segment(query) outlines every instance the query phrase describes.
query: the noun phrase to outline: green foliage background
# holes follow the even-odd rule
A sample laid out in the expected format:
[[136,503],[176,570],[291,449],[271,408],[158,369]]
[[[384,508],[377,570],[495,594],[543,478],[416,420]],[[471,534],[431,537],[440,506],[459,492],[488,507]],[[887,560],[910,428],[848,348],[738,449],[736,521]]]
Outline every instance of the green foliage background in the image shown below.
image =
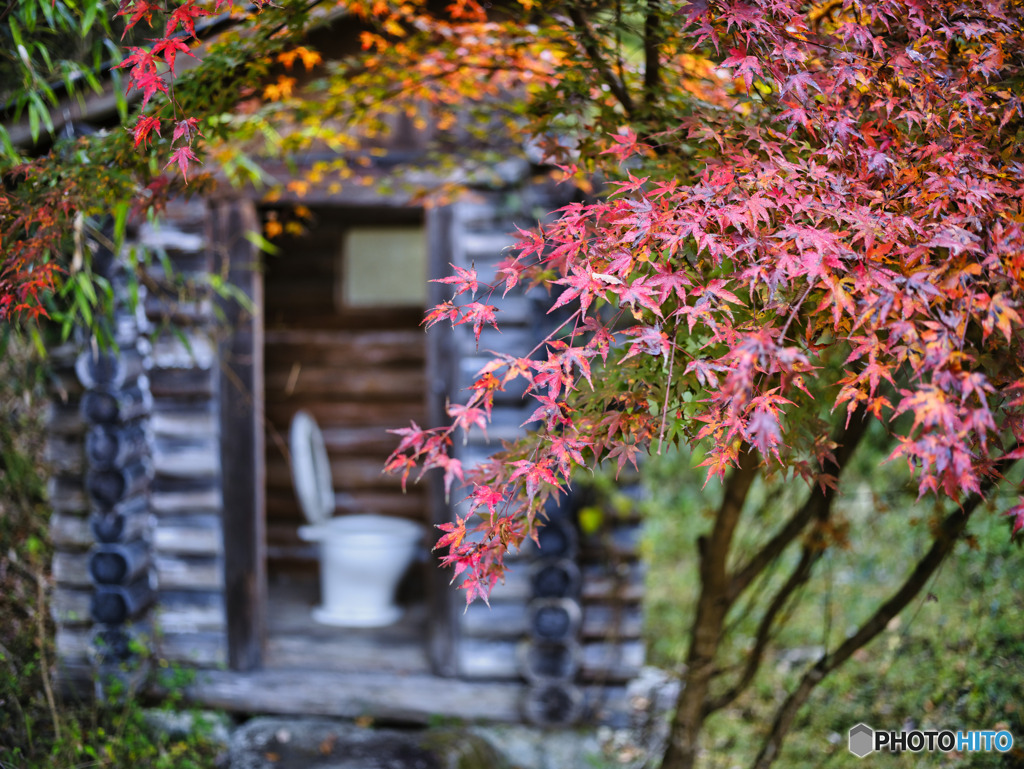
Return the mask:
[[[919,598],[877,639],[824,681],[800,716],[778,762],[783,767],[864,767],[864,763],[847,751],[847,730],[860,721],[880,729],[1008,729],[1016,740],[1011,753],[871,755],[872,766],[1024,767],[1024,646],[1020,548],[1011,543],[1007,522],[991,514],[976,516],[968,535]],[[883,435],[872,434],[844,475],[834,518],[841,522],[836,539],[789,613],[789,623],[778,633],[753,687],[733,705],[710,719],[703,767],[746,766],[758,750],[770,713],[826,644],[832,650],[893,591],[930,544],[929,523],[939,511],[917,499],[900,463],[884,464]],[[650,562],[646,623],[651,663],[676,670],[684,658],[698,587],[696,539],[708,530],[721,488],[714,480],[702,489],[704,471],[693,467],[701,458],[675,453],[651,458],[644,469],[647,490],[645,553]],[[750,550],[809,493],[803,483],[760,485],[752,496],[739,541]],[[740,605],[735,612],[727,659],[738,667],[753,644],[758,613]],[[755,602],[779,585],[798,554],[790,551],[752,593]]]

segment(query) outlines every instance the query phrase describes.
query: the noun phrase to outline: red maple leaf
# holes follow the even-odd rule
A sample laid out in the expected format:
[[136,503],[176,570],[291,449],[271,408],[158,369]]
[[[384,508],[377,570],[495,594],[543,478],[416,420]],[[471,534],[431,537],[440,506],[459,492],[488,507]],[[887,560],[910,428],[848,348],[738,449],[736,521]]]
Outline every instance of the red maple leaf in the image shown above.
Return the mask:
[[130,17],[126,23],[122,38],[141,20],[145,19],[147,23],[151,25],[153,14],[162,12],[162,4],[149,0],[121,0],[119,9],[115,16]]
[[199,162],[190,145],[184,145],[174,150],[169,161],[164,168],[177,164],[187,185],[187,175],[190,162]]
[[456,271],[456,275],[438,279],[430,280],[434,282],[453,285],[457,286],[456,297],[466,292],[474,296],[478,288],[478,278],[475,268],[465,269],[452,264],[452,268]]
[[195,0],[188,0],[185,3],[177,7],[170,15],[167,21],[165,29],[165,37],[169,37],[179,26],[191,37],[195,37],[195,21],[199,18],[210,15],[210,11],[196,6]]
[[141,143],[144,148],[148,146],[151,132],[155,132],[158,136],[161,135],[161,122],[158,116],[148,116],[142,115],[139,119],[133,131],[134,141],[134,146],[139,147]]
[[721,62],[723,67],[734,68],[734,76],[743,78],[747,92],[749,93],[755,75],[759,76],[763,75],[761,63],[758,57],[749,55],[745,50],[734,48],[730,50],[730,56]]
[[194,55],[186,44],[179,38],[164,38],[157,41],[153,47],[152,52],[153,57],[162,56],[169,66],[173,70],[177,53],[183,53],[194,58]]

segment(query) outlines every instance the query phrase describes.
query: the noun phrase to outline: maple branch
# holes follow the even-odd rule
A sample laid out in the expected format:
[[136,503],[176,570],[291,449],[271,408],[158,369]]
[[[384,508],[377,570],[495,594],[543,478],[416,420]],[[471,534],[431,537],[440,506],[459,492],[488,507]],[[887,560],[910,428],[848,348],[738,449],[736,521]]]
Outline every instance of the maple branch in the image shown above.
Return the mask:
[[795,318],[800,308],[814,286],[813,282],[809,282],[805,290],[793,307],[779,335],[780,340],[785,341],[786,334],[792,322]]
[[[830,508],[837,494],[837,485],[825,487],[823,494],[818,494],[813,490],[804,504],[765,545],[735,572],[730,582],[728,593],[730,603],[734,602],[764,570],[800,533],[813,518],[823,519],[829,514]],[[834,454],[837,480],[867,429],[869,422],[863,412],[860,419],[843,420],[832,440],[837,446]]]
[[567,12],[580,37],[580,41],[588,58],[601,78],[609,87],[612,93],[623,107],[629,117],[633,117],[635,106],[630,95],[625,86],[624,82],[617,79],[604,60],[599,49],[597,41],[585,17],[579,7],[574,5],[567,5]]
[[669,360],[669,368],[667,376],[666,389],[662,411],[657,454],[660,456],[662,449],[666,427],[667,413],[673,373],[674,360],[678,337],[678,327],[673,337],[672,350],[672,354]]
[[748,656],[742,673],[736,683],[725,692],[707,703],[704,712],[704,718],[732,703],[750,684],[760,667],[764,652],[767,647],[776,618],[799,587],[806,583],[815,564],[824,552],[820,542],[809,542],[803,546],[800,560],[782,587],[776,592],[761,619],[756,632],[754,646]]
[[885,603],[832,653],[824,653],[813,666],[805,672],[799,683],[777,712],[769,733],[753,765],[753,769],[766,769],[777,758],[784,739],[798,711],[814,689],[825,677],[871,641],[916,597],[951,551],[965,530],[971,516],[995,485],[998,477],[1013,464],[1015,460],[1002,460],[996,464],[995,472],[986,478],[980,492],[972,493],[965,501],[962,507],[949,513],[937,528],[931,548],[919,561],[900,587]]

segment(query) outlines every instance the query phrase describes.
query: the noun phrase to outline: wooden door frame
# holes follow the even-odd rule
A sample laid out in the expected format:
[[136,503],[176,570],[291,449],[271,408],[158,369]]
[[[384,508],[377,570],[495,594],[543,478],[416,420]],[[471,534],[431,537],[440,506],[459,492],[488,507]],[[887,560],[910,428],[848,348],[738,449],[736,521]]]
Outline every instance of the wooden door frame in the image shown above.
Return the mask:
[[[247,296],[255,311],[245,312],[235,300],[221,303],[229,331],[220,348],[221,371],[219,395],[221,438],[221,467],[228,664],[231,670],[248,671],[262,667],[266,635],[267,587],[265,512],[266,499],[264,382],[263,283],[259,251],[244,235],[260,228],[255,200],[242,199],[211,204],[210,241],[216,254],[215,268]],[[428,595],[429,607],[428,656],[435,675],[447,677],[457,676],[458,612],[448,574],[440,568],[436,557],[432,556]],[[427,388],[424,394],[430,425],[439,425],[447,421],[446,404],[455,380],[452,333],[439,327],[427,335],[426,360]],[[444,275],[451,249],[451,208],[435,207],[422,211],[428,247],[428,276]],[[427,478],[428,523],[435,524],[450,521],[451,509],[438,479]],[[444,286],[429,283],[428,307],[442,301]],[[328,205],[348,208],[344,199],[322,201]],[[431,540],[436,542],[437,530],[431,530]],[[386,206],[391,201],[375,201]]]
[[[428,654],[434,673],[446,677],[456,677],[458,673],[459,622],[457,605],[448,570],[441,568],[438,555],[432,551],[430,561],[429,598],[430,618]],[[447,404],[457,380],[455,373],[454,336],[449,328],[440,324],[427,332],[426,369],[428,426],[442,425],[448,423]],[[448,205],[428,209],[423,213],[428,245],[428,278],[445,276],[452,251],[451,233],[452,209]],[[452,520],[451,505],[445,497],[444,485],[435,470],[427,476],[428,487],[427,491],[429,522],[432,527]],[[427,306],[431,307],[444,301],[447,286],[437,283],[429,283]],[[438,531],[432,528],[430,541],[436,543]]]
[[231,298],[220,302],[228,332],[219,347],[219,390],[221,481],[223,503],[224,583],[228,664],[231,670],[250,671],[262,666],[266,628],[267,592],[266,578],[264,405],[263,278],[259,251],[246,236],[251,232],[259,232],[259,221],[253,200],[241,199],[211,203],[210,241],[215,252],[214,269],[248,298],[252,312]]

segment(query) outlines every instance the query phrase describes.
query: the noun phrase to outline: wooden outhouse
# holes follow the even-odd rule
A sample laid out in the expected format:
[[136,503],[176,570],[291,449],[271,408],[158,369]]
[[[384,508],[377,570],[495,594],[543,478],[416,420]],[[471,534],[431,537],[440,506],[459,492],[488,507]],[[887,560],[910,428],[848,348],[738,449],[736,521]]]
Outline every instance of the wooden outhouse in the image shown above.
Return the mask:
[[[556,724],[620,720],[625,712],[625,686],[644,662],[641,629],[642,568],[636,548],[637,521],[608,515],[601,531],[580,532],[572,503],[552,510],[541,544],[517,555],[511,573],[486,604],[468,607],[425,546],[398,590],[406,612],[399,623],[380,629],[347,629],[316,624],[309,611],[318,602],[317,549],[296,535],[303,521],[292,484],[287,441],[290,421],[300,408],[315,417],[324,435],[339,513],[372,512],[434,524],[450,520],[458,506],[429,477],[402,493],[399,479],[380,472],[397,439],[387,429],[444,422],[446,401],[457,401],[485,361],[482,349],[527,355],[552,327],[545,293],[495,296],[502,333],[485,330],[477,347],[470,329],[421,328],[425,308],[444,298],[447,287],[427,280],[451,274],[449,264],[475,266],[483,277],[505,256],[517,227],[527,228],[574,196],[523,157],[510,156],[495,179],[469,188],[449,204],[424,207],[374,184],[351,183],[335,194],[313,189],[300,202],[308,210],[303,233],[281,237],[277,254],[261,253],[250,236],[269,219],[289,216],[288,201],[264,202],[232,192],[170,203],[159,222],[138,224],[117,256],[95,249],[96,270],[105,271],[121,300],[112,326],[118,349],[105,351],[87,338],[54,349],[55,385],[49,428],[58,666],[61,679],[70,686],[151,656],[197,670],[188,692],[197,703],[239,711],[365,716],[423,722],[433,716]],[[533,407],[519,392],[500,393],[488,437],[474,432],[459,449],[463,463],[472,463],[520,434]],[[410,154],[399,141],[365,167],[372,183],[398,174],[393,158]],[[130,303],[126,263],[143,263],[138,305]],[[224,300],[201,287],[228,280],[246,301]],[[195,288],[183,294],[176,285],[184,279]]]

